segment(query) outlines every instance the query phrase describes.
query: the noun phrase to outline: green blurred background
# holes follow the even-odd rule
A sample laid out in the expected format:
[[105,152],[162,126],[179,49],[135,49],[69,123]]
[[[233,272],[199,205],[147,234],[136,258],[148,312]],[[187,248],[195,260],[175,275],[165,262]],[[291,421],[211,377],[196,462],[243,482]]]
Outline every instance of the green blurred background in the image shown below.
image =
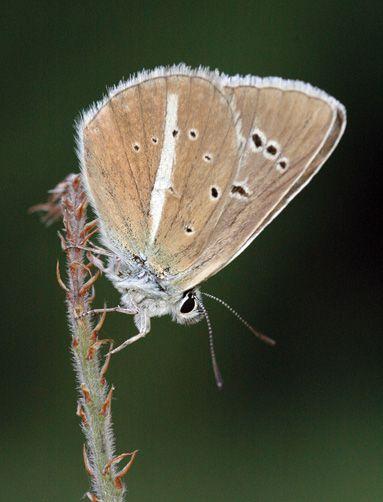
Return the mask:
[[[16,1],[3,8],[0,33],[2,69],[1,193],[2,339],[1,360],[0,499],[6,501],[79,501],[88,485],[81,458],[82,437],[75,414],[76,395],[68,347],[69,337],[65,319],[64,297],[55,280],[54,267],[60,252],[55,228],[46,229],[25,211],[68,173],[77,169],[73,137],[73,120],[81,109],[102,96],[106,86],[141,69],[183,61],[193,66],[203,64],[233,74],[276,75],[308,81],[336,96],[348,108],[349,124],[342,142],[317,178],[241,256],[205,286],[206,290],[227,300],[260,329],[278,340],[276,349],[263,346],[223,308],[207,301],[216,334],[216,349],[226,384],[222,393],[216,390],[210,365],[205,324],[188,327],[174,325],[169,318],[154,320],[150,336],[115,357],[108,377],[117,387],[113,406],[118,452],[140,448],[140,454],[128,477],[129,500],[142,502],[241,501],[383,501],[383,346],[379,268],[378,207],[382,162],[382,3],[378,1],[286,1],[180,2],[47,2]],[[116,315],[108,318],[104,335],[123,341],[134,329],[130,318]],[[98,287],[98,302],[116,303],[119,296],[104,280]]]

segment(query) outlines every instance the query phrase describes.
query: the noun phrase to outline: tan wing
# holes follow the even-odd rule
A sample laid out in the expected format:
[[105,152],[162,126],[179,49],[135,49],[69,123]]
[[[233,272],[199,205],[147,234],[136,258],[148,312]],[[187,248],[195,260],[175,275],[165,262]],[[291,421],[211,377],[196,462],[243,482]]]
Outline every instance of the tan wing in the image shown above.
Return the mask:
[[126,252],[141,256],[159,276],[167,277],[169,283],[181,289],[188,289],[215,273],[239,254],[303,187],[317,171],[339,141],[345,127],[345,110],[336,100],[306,84],[279,79],[231,78],[201,69],[192,70],[182,65],[170,68],[160,68],[119,85],[106,99],[87,112],[78,127],[80,161],[89,196],[101,221],[103,234],[119,254]]
[[120,253],[126,251],[142,257],[149,234],[148,220],[150,195],[163,144],[164,123],[166,110],[166,100],[167,86],[165,78],[157,78],[135,85],[111,95],[103,102],[86,114],[78,129],[82,170],[89,194],[102,225],[102,232],[106,235],[107,239]]
[[239,163],[239,136],[234,114],[221,85],[217,85],[217,75],[200,70],[192,71],[183,66],[139,75],[136,81],[125,83],[112,91],[108,98],[87,113],[78,128],[81,165],[89,195],[102,224],[102,231],[117,253],[127,252],[145,258],[148,265],[160,276],[167,273],[176,274],[181,270],[189,269],[207,245],[210,227],[215,227],[228,197]]
[[[210,232],[216,225],[226,204],[238,167],[241,147],[238,126],[232,109],[222,91],[205,78],[192,78],[190,82],[190,90],[188,100],[178,113],[178,135],[176,141],[171,185],[166,192],[166,198],[163,205],[162,216],[155,236],[153,249],[147,253],[150,264],[155,270],[166,270],[171,274],[176,274],[191,267],[198,259],[210,241]],[[160,166],[156,178],[160,178]],[[155,194],[155,187],[152,196],[153,202]],[[158,215],[158,210],[153,211]]]
[[226,91],[234,109],[239,111],[242,124],[242,134],[245,140],[238,171],[230,191],[224,211],[215,226],[210,228],[210,237],[209,244],[190,270],[186,270],[176,279],[179,289],[189,289],[215,273],[242,252],[259,233],[308,182],[332,152],[344,131],[345,123],[345,111],[342,105],[322,92],[299,82],[284,81],[280,79],[256,79],[255,82],[235,81],[229,79],[226,86]]

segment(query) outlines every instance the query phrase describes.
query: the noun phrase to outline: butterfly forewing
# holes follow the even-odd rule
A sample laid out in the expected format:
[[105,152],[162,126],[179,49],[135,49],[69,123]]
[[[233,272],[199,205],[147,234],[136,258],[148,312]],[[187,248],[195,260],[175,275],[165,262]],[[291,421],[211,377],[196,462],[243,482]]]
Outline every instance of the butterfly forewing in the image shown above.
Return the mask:
[[343,131],[345,118],[343,108],[330,98],[324,97],[322,93],[304,92],[301,83],[291,84],[288,88],[242,86],[228,88],[227,92],[232,106],[236,108],[242,120],[242,133],[244,144],[237,174],[226,205],[223,212],[214,228],[210,228],[209,244],[190,271],[185,271],[180,278],[180,288],[187,289],[197,284],[216,272],[236,257],[288,202],[292,199],[319,168],[334,148]]
[[88,193],[100,218],[104,239],[119,255],[136,254],[144,258],[148,267],[164,280],[164,284],[183,290],[191,288],[215,273],[238,255],[302,188],[320,168],[340,139],[345,127],[345,112],[343,106],[334,99],[306,84],[274,78],[269,79],[228,77],[203,70],[191,70],[183,65],[143,74],[113,90],[105,100],[87,113],[78,127],[80,159]]
[[293,185],[291,185],[290,189],[256,229],[255,233],[252,235],[251,239],[256,237],[279,213],[300,190],[309,182],[334,149],[344,130],[345,126],[345,116],[343,108],[338,108],[336,111],[336,118],[332,128],[324,144],[315,157],[303,173]]

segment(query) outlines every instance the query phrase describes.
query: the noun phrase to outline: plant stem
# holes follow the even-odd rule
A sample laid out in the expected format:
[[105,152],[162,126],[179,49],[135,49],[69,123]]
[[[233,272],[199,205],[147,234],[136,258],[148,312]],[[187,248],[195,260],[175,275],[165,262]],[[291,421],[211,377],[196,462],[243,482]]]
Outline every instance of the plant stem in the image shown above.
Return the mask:
[[[92,264],[86,258],[85,250],[80,249],[88,240],[93,229],[86,226],[86,216],[87,198],[82,188],[79,176],[72,175],[69,179],[62,200],[62,209],[65,234],[61,239],[67,260],[67,284],[63,283],[58,272],[58,279],[65,288],[67,298],[68,318],[72,336],[71,348],[80,396],[78,403],[77,414],[82,418],[82,428],[86,438],[86,445],[83,450],[85,467],[91,477],[93,493],[87,493],[89,500],[107,502],[123,502],[125,488],[115,471],[114,456],[114,440],[111,416],[111,403],[113,387],[108,387],[104,377],[109,361],[109,357],[102,368],[98,350],[105,341],[99,340],[97,335],[102,325],[105,315],[96,327],[92,325],[89,316],[78,317],[90,310],[94,289],[93,285],[99,273],[92,275]],[[109,462],[109,468],[105,469]]]
[[[102,316],[95,327],[91,321],[89,315],[83,315],[91,310],[91,304],[94,298],[94,284],[104,268],[100,258],[92,254],[92,248],[85,246],[97,229],[97,220],[86,223],[87,197],[82,185],[80,175],[70,174],[51,191],[46,203],[31,207],[30,212],[43,212],[42,221],[49,225],[62,217],[64,225],[64,235],[59,234],[62,247],[66,254],[67,276],[66,283],[61,277],[58,262],[56,272],[58,283],[66,293],[68,320],[72,336],[71,349],[80,397],[77,404],[77,414],[81,419],[81,426],[86,439],[83,449],[83,456],[85,468],[91,479],[92,491],[85,494],[93,502],[124,502],[125,488],[122,479],[129,471],[136,457],[137,450],[115,456],[111,412],[111,404],[114,387],[107,385],[105,375],[109,365],[113,341],[108,339],[99,339],[98,336],[106,316],[106,311],[102,311]],[[101,366],[99,351],[104,344],[109,346],[109,352]],[[116,467],[118,463],[130,456],[126,465],[116,473]]]

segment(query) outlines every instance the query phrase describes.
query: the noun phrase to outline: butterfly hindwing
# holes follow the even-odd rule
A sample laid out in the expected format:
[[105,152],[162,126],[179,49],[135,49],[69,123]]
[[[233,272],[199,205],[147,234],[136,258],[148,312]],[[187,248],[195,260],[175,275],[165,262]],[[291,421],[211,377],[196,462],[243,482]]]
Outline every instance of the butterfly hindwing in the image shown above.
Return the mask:
[[113,242],[113,249],[121,255],[128,253],[144,258],[148,266],[159,275],[166,273],[176,275],[182,270],[190,268],[207,245],[210,229],[218,221],[237,169],[239,160],[238,119],[228,101],[223,89],[200,72],[188,72],[177,74],[165,73],[138,81],[111,92],[106,101],[87,114],[78,129],[83,175],[96,211],[100,218],[106,242]]
[[[148,81],[140,85],[135,85],[111,95],[97,108],[88,112],[78,128],[82,172],[89,194],[102,225],[101,229],[109,243],[121,254],[128,253],[141,255],[145,247],[149,232],[148,219],[150,195],[159,159],[159,153],[163,140],[163,127],[166,105],[166,82],[163,78]],[[152,99],[150,106],[142,97],[143,89],[151,93]],[[150,129],[152,136],[148,136],[146,129]],[[156,144],[151,140],[155,138]]]
[[[166,192],[160,221],[154,241],[152,253],[148,253],[149,260],[154,267],[161,269],[168,267],[170,273],[176,274],[191,267],[209,243],[211,229],[214,228],[224,208],[238,166],[240,145],[235,115],[222,91],[209,81],[205,79],[195,77],[189,79],[190,87],[187,110],[179,109],[177,116],[177,136],[175,142],[171,179],[171,183]],[[170,79],[173,85],[172,90],[173,96],[178,97],[177,83]]]

